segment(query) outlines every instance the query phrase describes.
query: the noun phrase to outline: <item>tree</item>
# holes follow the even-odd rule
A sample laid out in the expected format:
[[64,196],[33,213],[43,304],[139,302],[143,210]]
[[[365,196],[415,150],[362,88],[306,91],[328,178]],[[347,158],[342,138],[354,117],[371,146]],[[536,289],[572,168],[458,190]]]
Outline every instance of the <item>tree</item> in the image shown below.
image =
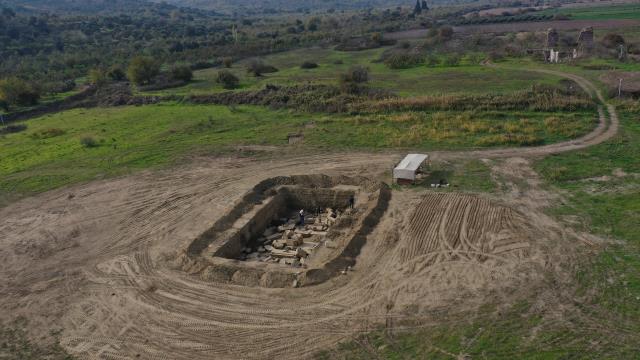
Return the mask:
[[216,78],[216,82],[222,84],[225,89],[232,89],[237,87],[239,83],[239,79],[229,71],[227,70],[223,70],[219,71]]
[[422,6],[421,5],[420,0],[416,0],[416,4],[414,10],[414,14],[421,14],[422,10]]
[[187,66],[182,65],[178,66],[174,66],[171,70],[171,76],[173,79],[182,81],[187,82],[191,81],[193,77],[193,73],[192,70]]
[[36,105],[38,102],[40,97],[40,93],[38,89],[32,85],[20,79],[14,77],[9,79],[0,80],[0,102],[6,111],[12,106],[29,106]]
[[127,72],[127,75],[130,81],[131,81],[138,85],[143,85],[148,84],[159,74],[160,70],[160,64],[153,60],[152,58],[139,56],[133,59],[129,65]]
[[422,5],[421,3],[422,7],[421,5],[423,11],[427,11],[429,10],[426,0],[422,0]]
[[318,30],[321,23],[321,19],[318,17],[313,17],[311,18],[310,18],[307,24],[307,30],[314,32]]

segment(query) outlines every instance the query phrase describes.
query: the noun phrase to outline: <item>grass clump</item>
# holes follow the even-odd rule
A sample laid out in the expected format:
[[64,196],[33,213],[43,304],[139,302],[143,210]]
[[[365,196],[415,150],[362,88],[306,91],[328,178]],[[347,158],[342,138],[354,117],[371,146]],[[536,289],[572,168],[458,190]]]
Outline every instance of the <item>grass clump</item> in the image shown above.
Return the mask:
[[31,134],[31,137],[35,139],[47,139],[56,137],[64,135],[66,133],[64,130],[57,128],[49,128],[35,132]]
[[90,136],[85,136],[80,139],[80,143],[83,147],[88,148],[94,148],[99,146],[99,142],[94,138]]

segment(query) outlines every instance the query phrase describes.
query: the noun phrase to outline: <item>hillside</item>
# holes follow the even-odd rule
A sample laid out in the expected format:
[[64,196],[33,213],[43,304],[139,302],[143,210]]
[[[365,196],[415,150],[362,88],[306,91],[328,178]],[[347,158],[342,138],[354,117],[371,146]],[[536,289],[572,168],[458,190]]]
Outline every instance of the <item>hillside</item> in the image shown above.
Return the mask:
[[8,7],[23,13],[35,13],[46,12],[59,13],[82,14],[110,14],[140,12],[144,11],[152,7],[158,9],[176,9],[175,5],[162,4],[160,1],[157,5],[145,0],[58,0],[54,1],[40,0],[0,0],[0,7]]

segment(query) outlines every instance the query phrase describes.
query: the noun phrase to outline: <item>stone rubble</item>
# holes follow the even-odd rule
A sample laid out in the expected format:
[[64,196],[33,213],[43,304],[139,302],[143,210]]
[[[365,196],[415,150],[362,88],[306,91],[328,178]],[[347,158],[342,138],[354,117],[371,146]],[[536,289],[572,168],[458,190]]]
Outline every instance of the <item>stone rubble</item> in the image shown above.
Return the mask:
[[[296,267],[305,267],[316,249],[327,242],[324,238],[328,230],[341,216],[341,212],[327,207],[324,212],[317,215],[305,217],[305,226],[299,225],[297,219],[280,218],[282,225],[269,227],[263,233],[261,237],[256,241],[256,248],[244,247],[239,259],[246,261],[255,261],[273,263]],[[334,248],[335,244],[331,242],[330,248]]]

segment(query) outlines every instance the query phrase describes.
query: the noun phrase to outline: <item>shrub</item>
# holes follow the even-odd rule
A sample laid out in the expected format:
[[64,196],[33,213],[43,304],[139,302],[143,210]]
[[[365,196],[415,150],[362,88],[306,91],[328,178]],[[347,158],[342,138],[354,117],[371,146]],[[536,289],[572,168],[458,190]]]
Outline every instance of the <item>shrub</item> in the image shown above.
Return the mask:
[[108,81],[107,73],[104,69],[100,68],[94,68],[89,71],[88,75],[89,83],[96,86],[100,87],[105,85]]
[[401,53],[396,53],[386,58],[384,62],[386,66],[392,69],[402,69],[414,67],[424,63],[425,60],[423,56],[417,54]]
[[460,56],[455,54],[453,54],[444,58],[444,62],[443,60],[444,65],[449,66],[458,66],[460,62]]
[[3,106],[7,111],[10,106],[30,106],[35,105],[38,103],[40,96],[39,90],[31,84],[17,78],[7,78],[9,79],[0,80],[0,100],[3,104]]
[[350,68],[347,73],[341,74],[341,81],[347,83],[345,82],[352,83],[364,83],[368,82],[369,69],[363,66],[358,65]]
[[260,76],[265,73],[271,73],[276,72],[279,70],[278,69],[270,65],[265,64],[263,61],[256,59],[252,60],[251,60],[247,66],[247,72],[252,74],[257,77]]
[[16,125],[10,125],[0,128],[0,133],[1,135],[15,133],[21,132],[27,129],[27,126],[23,124],[20,124]]
[[449,40],[453,37],[454,31],[452,27],[448,26],[442,26],[438,31],[438,37],[440,41],[445,42]]
[[148,84],[159,74],[160,70],[160,64],[153,59],[148,57],[135,57],[131,62],[128,68],[127,73],[129,80],[133,82],[138,85]]
[[233,59],[230,57],[225,57],[222,59],[222,63],[225,68],[231,68],[233,63]]
[[189,66],[179,65],[181,66],[174,66],[171,70],[171,77],[175,80],[184,81],[182,82],[187,82],[191,81],[193,77],[193,73]]
[[225,89],[233,89],[237,87],[239,83],[239,79],[229,71],[227,70],[223,70],[219,71],[216,78],[216,82],[222,84]]
[[609,33],[604,36],[602,40],[602,43],[605,47],[610,48],[617,48],[621,45],[625,45],[625,42],[624,38],[620,35],[613,33]]
[[339,59],[338,59],[334,61],[333,64],[338,65],[340,65],[344,64],[343,60]]
[[313,69],[318,67],[318,64],[314,62],[306,61],[302,63],[301,66],[302,69]]
[[369,69],[365,67],[361,66],[354,66],[349,69],[347,73],[341,74],[340,79],[341,89],[344,93],[353,94],[359,94],[366,88],[362,85],[368,82],[368,75]]
[[123,81],[126,79],[126,75],[124,70],[118,65],[113,65],[115,66],[110,67],[106,74],[109,79],[113,81]]
[[427,66],[430,67],[434,67],[438,65],[439,64],[439,60],[437,56],[431,54],[427,56],[425,61]]
[[90,136],[86,136],[80,139],[80,141],[81,145],[86,148],[91,148],[99,146],[98,142],[92,137]]

